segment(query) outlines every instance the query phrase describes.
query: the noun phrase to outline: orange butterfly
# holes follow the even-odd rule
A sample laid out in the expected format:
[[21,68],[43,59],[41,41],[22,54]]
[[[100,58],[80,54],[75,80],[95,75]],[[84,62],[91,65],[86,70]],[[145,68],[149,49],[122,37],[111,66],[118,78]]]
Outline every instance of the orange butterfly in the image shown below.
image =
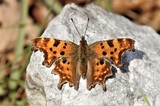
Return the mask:
[[112,74],[111,68],[112,66],[108,59],[112,61],[113,62],[115,66],[119,67],[122,65],[122,61],[121,63],[123,53],[128,50],[134,50],[134,45],[135,41],[133,39],[127,38],[120,38],[109,40],[99,41],[92,44],[88,45],[86,39],[85,41],[85,36],[82,36],[81,40],[80,41],[80,45],[74,44],[73,42],[67,41],[51,38],[36,38],[32,40],[33,44],[32,48],[35,52],[35,50],[39,50],[43,52],[44,54],[44,59],[43,63],[46,67],[50,67],[54,63],[55,67],[52,71],[52,73],[60,75],[60,79],[58,84],[58,88],[61,89],[62,85],[67,82],[68,82],[70,86],[74,86],[74,87],[77,91],[79,87],[79,81],[81,77],[85,79],[86,77],[87,81],[87,89],[89,90],[97,84],[100,84],[105,91],[106,87],[104,81],[105,83],[105,78],[113,75]]

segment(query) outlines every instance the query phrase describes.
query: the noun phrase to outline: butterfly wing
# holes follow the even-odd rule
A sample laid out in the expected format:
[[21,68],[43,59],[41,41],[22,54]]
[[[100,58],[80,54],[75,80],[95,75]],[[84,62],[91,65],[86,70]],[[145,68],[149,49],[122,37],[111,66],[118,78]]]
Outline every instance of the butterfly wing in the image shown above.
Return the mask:
[[128,50],[134,50],[134,45],[135,41],[133,39],[127,38],[118,38],[116,39],[115,39],[103,41],[96,42],[90,45],[91,50],[94,54],[95,52],[95,55],[100,57],[104,57],[113,61],[114,64],[118,67],[120,67],[122,65],[122,61],[121,63],[123,53]]
[[60,78],[58,86],[59,89],[61,89],[62,85],[67,82],[68,82],[70,86],[74,86],[74,87],[77,91],[80,78],[80,75],[77,70],[76,66],[77,66],[78,59],[77,55],[77,51],[78,45],[77,45],[73,43],[68,41],[64,41],[56,39],[50,38],[36,38],[32,40],[33,43],[32,50],[37,51],[35,50],[39,50],[43,52],[44,54],[44,58],[43,65],[50,67],[54,62],[55,67],[52,71],[53,74],[58,74]]
[[48,67],[50,67],[55,60],[61,57],[65,57],[69,56],[74,55],[77,49],[77,45],[71,42],[67,41],[60,40],[51,38],[42,38],[38,37],[40,38],[36,38],[32,40],[32,50],[37,51],[35,50],[39,50],[43,52],[44,54],[44,58],[45,58],[43,62],[43,66],[44,65]]
[[79,81],[81,76],[78,72],[77,64],[78,58],[77,56],[73,56],[71,57],[63,57],[59,59],[54,63],[55,65],[55,67],[52,71],[53,74],[57,74],[61,77],[60,78],[58,85],[58,88],[61,89],[63,84],[67,82],[68,82],[70,86],[74,86],[75,89],[78,90]]
[[104,81],[105,82],[106,77],[112,76],[112,74],[111,67],[112,67],[110,63],[103,58],[93,57],[91,57],[88,62],[88,67],[87,74],[86,79],[87,77],[87,89],[89,90],[97,84],[100,84],[101,85],[103,90],[104,90],[105,92],[106,88]]
[[106,59],[106,58],[112,60],[114,64],[118,67],[122,65],[121,61],[122,55],[125,51],[129,50],[133,50],[134,48],[134,43],[135,41],[131,39],[127,38],[118,38],[120,39],[115,39],[103,41],[96,42],[90,45],[89,44],[90,49],[90,53],[91,55],[89,57],[87,73],[87,87],[89,90],[97,84],[100,84],[105,91],[106,87],[104,82],[105,82],[106,77],[112,76],[112,70],[111,72],[112,65]]

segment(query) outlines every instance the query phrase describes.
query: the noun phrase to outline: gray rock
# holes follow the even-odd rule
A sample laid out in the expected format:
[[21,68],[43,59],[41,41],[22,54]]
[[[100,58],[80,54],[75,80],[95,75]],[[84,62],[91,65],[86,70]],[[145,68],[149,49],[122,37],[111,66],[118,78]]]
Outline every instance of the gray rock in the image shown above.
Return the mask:
[[27,68],[26,83],[26,90],[28,101],[31,106],[46,106],[75,105],[85,105],[120,106],[146,106],[147,104],[144,99],[143,94],[147,97],[151,106],[160,106],[160,48],[160,36],[152,29],[150,27],[137,25],[131,22],[127,19],[121,16],[112,13],[102,9],[94,4],[91,4],[83,8],[79,7],[74,4],[69,4],[64,7],[61,13],[57,17],[52,20],[47,28],[44,32],[42,36],[45,37],[58,38],[58,39],[71,41],[78,44],[81,38],[78,34],[73,25],[71,19],[72,17],[81,35],[83,35],[86,27],[87,18],[91,18],[88,27],[86,39],[88,42],[90,44],[96,41],[104,40],[113,38],[126,37],[132,38],[136,41],[135,46],[136,50],[133,52],[127,51],[123,56],[123,61],[124,65],[120,68],[115,68],[116,73],[114,78],[108,78],[105,83],[106,83],[107,90],[105,93],[99,85],[98,85],[90,91],[87,90],[86,85],[86,81],[81,78],[79,88],[77,92],[73,87],[69,87],[68,83],[63,85],[62,90],[57,89],[57,85],[59,80],[59,76],[51,74],[51,72],[54,66],[48,68],[42,65],[43,57],[43,53],[38,51],[32,54],[29,64]]

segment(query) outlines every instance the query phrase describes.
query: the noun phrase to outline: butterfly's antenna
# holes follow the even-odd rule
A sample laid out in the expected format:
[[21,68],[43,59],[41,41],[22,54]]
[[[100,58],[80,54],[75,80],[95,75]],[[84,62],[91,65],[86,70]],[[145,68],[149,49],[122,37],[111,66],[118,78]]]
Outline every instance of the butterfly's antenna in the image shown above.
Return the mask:
[[87,29],[88,27],[89,19],[88,17],[86,28],[84,34],[85,37]]
[[71,19],[71,20],[73,24],[79,35],[80,36],[81,36],[74,22],[72,18]]

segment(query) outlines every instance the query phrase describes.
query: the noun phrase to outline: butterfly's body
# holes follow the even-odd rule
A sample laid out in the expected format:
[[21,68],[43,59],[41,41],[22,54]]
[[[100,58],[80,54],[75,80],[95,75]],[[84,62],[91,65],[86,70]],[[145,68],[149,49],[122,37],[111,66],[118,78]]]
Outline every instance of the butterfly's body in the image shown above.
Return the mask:
[[82,76],[82,78],[85,78],[86,77],[87,69],[87,63],[89,60],[88,61],[90,54],[89,50],[90,52],[89,47],[86,40],[85,39],[83,35],[82,38],[80,42],[80,44],[78,48],[78,58],[79,66],[77,66],[81,68],[79,68],[79,72]]

